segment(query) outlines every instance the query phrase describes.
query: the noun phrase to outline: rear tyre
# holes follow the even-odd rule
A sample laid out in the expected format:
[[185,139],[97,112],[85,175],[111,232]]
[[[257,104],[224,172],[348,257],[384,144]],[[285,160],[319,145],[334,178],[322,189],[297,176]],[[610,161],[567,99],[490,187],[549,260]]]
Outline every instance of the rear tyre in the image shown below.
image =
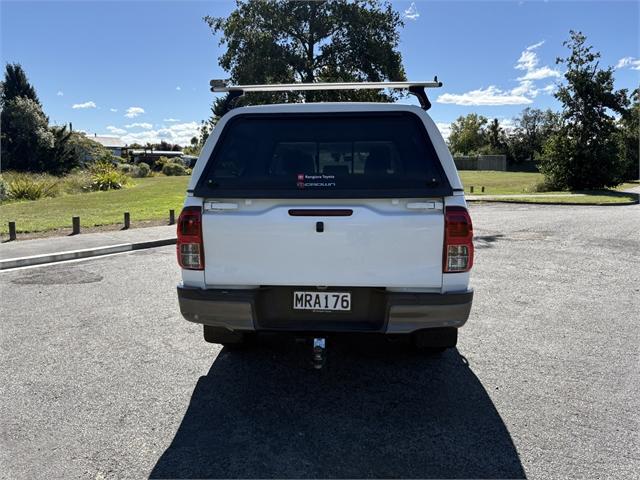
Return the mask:
[[450,348],[453,348],[457,345],[458,329],[453,327],[447,327],[443,328],[425,329],[414,333],[414,344],[418,350],[430,354],[439,354]]
[[231,331],[225,328],[204,325],[203,328],[204,340],[209,343],[221,344],[226,347],[237,347],[243,345],[245,338],[244,333],[235,331]]

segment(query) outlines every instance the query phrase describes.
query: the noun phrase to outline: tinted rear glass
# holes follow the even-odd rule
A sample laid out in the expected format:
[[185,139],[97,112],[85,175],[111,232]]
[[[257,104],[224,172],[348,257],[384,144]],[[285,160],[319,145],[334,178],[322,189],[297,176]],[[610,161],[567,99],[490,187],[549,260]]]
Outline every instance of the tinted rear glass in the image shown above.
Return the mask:
[[249,115],[236,117],[227,124],[196,188],[196,196],[283,196],[287,197],[402,196],[448,195],[450,188],[436,154],[420,119],[411,113],[375,114],[361,115]]

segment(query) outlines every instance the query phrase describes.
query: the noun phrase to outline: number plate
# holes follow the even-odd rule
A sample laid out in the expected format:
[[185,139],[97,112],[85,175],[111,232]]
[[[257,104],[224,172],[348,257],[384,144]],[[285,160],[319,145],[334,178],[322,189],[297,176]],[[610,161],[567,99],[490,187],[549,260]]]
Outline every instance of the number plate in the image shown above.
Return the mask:
[[351,294],[346,292],[327,292],[305,291],[296,291],[293,295],[293,309],[298,310],[333,311],[351,311]]

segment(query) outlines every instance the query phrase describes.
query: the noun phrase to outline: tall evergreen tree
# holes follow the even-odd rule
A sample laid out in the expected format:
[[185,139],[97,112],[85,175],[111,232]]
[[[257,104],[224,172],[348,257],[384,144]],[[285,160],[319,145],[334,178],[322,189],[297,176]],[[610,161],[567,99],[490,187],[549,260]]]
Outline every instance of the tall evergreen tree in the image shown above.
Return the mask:
[[66,173],[78,163],[69,142],[71,134],[64,128],[49,128],[49,119],[44,113],[34,87],[30,84],[24,71],[19,64],[7,64],[3,81],[0,86],[1,90],[0,100],[2,111],[0,122],[1,134],[1,170],[45,172],[60,174]]
[[29,82],[25,72],[20,64],[6,64],[5,77],[2,83],[2,90],[1,99],[3,107],[5,103],[17,97],[29,98],[39,105],[41,105],[35,90],[33,86]]

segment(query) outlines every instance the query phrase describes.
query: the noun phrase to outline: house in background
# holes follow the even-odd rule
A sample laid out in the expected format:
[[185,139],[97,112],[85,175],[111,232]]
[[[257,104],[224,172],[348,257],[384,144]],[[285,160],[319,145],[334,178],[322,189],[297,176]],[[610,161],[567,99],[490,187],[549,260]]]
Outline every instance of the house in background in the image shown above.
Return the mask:
[[193,168],[198,158],[197,156],[184,154],[183,151],[157,150],[148,148],[143,149],[127,149],[129,157],[134,164],[142,162],[146,163],[153,168],[155,167],[158,160],[162,157],[168,158],[181,161],[183,165],[189,168]]
[[126,147],[126,145],[119,137],[103,136],[98,136],[94,134],[94,137],[88,136],[86,137],[100,144],[111,152],[114,156],[121,157],[123,156],[123,151]]
[[157,160],[161,157],[174,158],[180,158],[184,156],[184,152],[180,151],[156,150],[149,148],[142,149],[133,149],[129,150],[129,154],[135,164],[142,162],[146,163],[151,166],[155,164]]

